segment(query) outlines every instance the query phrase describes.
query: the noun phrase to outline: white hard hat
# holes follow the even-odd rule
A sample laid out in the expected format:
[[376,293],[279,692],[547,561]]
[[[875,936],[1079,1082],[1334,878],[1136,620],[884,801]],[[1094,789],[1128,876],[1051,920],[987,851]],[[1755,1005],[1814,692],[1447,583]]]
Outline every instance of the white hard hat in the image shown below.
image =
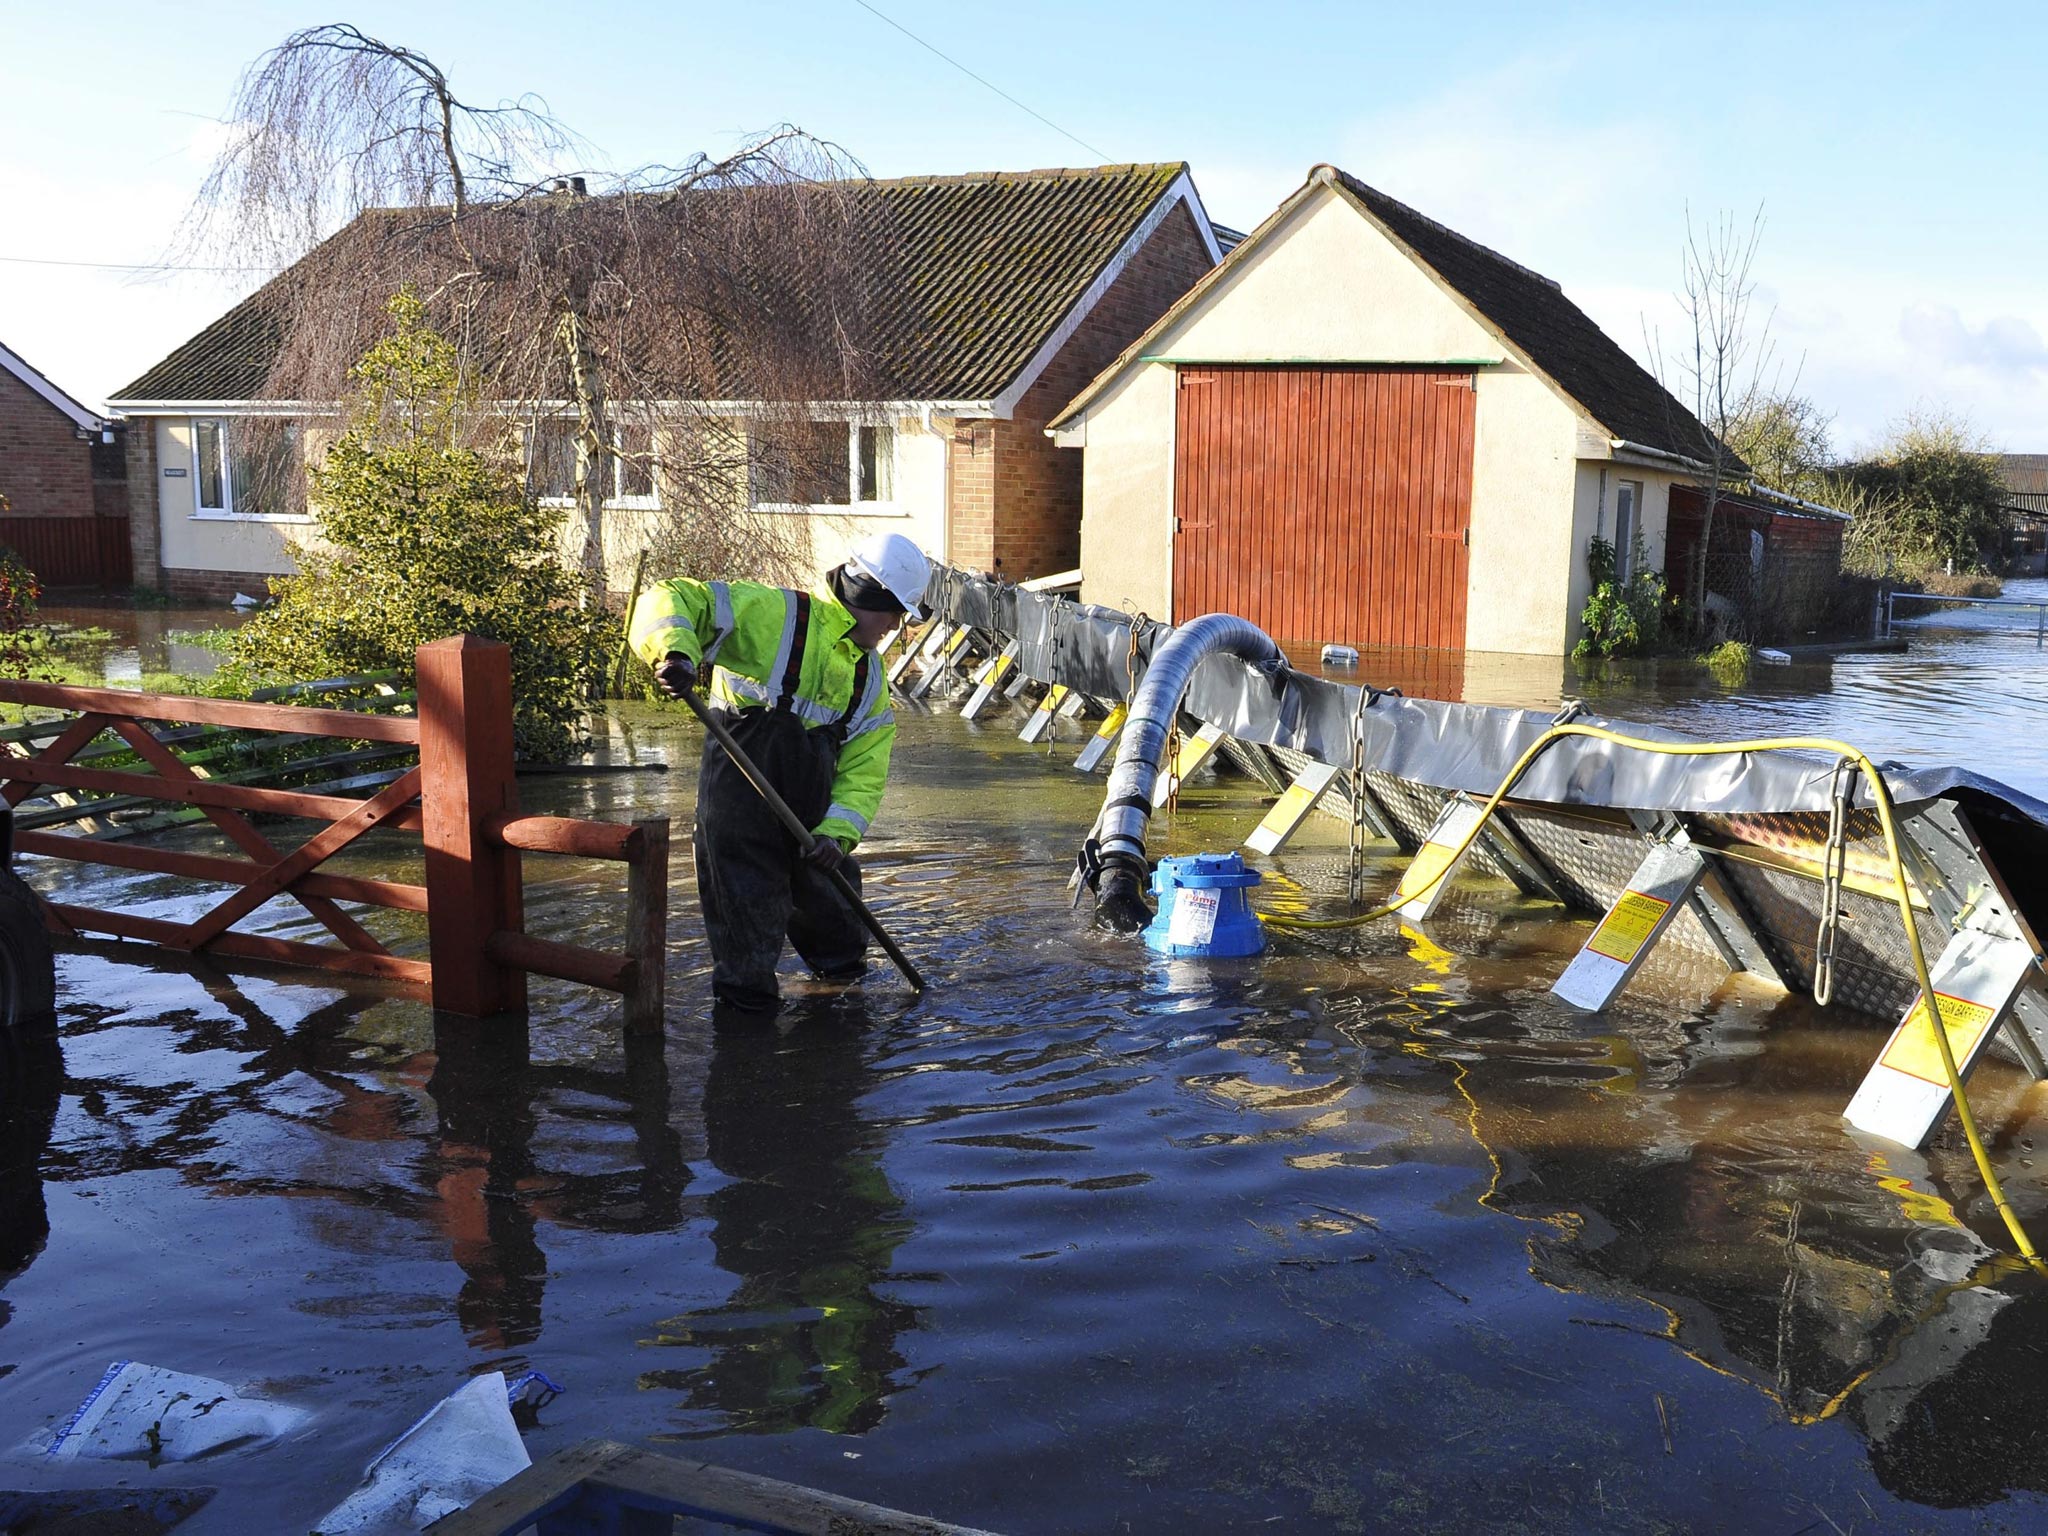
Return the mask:
[[889,532],[872,535],[859,541],[848,552],[846,564],[856,572],[881,584],[914,616],[920,616],[930,573],[928,558],[911,539],[899,533]]

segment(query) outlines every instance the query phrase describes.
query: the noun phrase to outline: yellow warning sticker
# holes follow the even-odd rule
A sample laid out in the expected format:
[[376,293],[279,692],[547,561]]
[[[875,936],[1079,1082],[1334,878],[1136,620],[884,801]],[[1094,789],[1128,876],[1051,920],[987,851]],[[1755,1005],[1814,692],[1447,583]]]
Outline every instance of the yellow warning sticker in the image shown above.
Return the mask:
[[[1922,998],[1917,1000],[1880,1060],[1883,1065],[1941,1087],[1947,1087],[1947,1077]],[[1935,994],[1952,1053],[1960,1070],[1967,1062],[1991,1026],[1995,1010],[1970,1000],[1939,993]]]
[[1657,925],[1672,906],[1671,902],[1642,892],[1625,891],[1597,928],[1587,946],[1591,951],[1626,965],[1634,961],[1650,939]]
[[1127,706],[1120,704],[1114,706],[1098,728],[1096,735],[1105,739],[1112,737],[1122,728],[1128,713]]
[[1314,792],[1306,785],[1298,782],[1291,785],[1283,792],[1266,818],[1267,822],[1276,825],[1283,825],[1303,814],[1314,798]]
[[1396,892],[1398,903],[1405,904],[1430,891],[1433,883],[1453,863],[1454,847],[1431,841],[1424,844],[1403,873]]

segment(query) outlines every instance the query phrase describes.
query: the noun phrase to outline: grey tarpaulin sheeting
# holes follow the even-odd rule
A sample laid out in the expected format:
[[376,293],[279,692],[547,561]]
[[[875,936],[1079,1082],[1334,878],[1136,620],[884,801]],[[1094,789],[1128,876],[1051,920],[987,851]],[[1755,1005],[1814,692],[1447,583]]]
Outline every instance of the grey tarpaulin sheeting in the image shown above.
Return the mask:
[[[1683,812],[1827,811],[1834,759],[1783,752],[1690,758],[1635,752],[1589,738],[1566,738],[1546,749],[1513,790],[1516,800]],[[1137,677],[1169,627],[1129,614],[940,567],[928,592],[938,614],[1019,640],[1021,669],[1038,683],[1060,683],[1092,697],[1127,701],[1132,692],[1131,633],[1138,629]],[[1491,794],[1521,754],[1552,724],[1552,716],[1541,711],[1376,695],[1364,710],[1366,766],[1441,790]],[[1291,748],[1332,764],[1349,764],[1352,722],[1362,690],[1288,669],[1271,681],[1229,656],[1215,654],[1197,667],[1183,705],[1188,713],[1244,741]],[[1893,797],[1903,806],[1937,798],[1978,797],[1999,802],[2048,831],[2048,804],[1965,769],[1948,767],[1914,770],[1886,763],[1882,768]],[[1678,742],[1694,740],[1677,732],[1581,713],[1573,719],[1640,738]]]

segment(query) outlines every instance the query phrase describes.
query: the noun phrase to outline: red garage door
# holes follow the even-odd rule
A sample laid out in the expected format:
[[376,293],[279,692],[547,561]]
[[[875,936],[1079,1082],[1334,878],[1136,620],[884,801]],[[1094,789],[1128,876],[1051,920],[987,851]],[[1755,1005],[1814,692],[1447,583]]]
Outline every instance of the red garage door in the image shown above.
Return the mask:
[[1213,610],[1239,613],[1282,641],[1462,649],[1464,640],[1475,400],[1473,374],[1442,369],[1183,367],[1178,374],[1173,605],[1176,622]]

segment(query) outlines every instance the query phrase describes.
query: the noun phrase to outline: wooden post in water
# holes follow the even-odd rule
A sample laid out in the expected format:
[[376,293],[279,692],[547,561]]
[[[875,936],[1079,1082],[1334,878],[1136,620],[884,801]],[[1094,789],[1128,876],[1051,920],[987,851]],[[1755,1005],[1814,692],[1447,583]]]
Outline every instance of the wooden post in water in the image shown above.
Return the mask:
[[669,823],[666,817],[636,821],[635,830],[643,836],[638,855],[628,862],[626,903],[627,951],[634,965],[630,990],[625,995],[625,1030],[630,1035],[659,1035],[665,1026],[665,959],[667,943],[667,901],[669,862]]
[[523,930],[519,854],[490,832],[493,819],[516,810],[510,659],[506,645],[466,635],[428,643],[417,651],[421,800],[434,1008],[476,1018],[526,1008],[526,973],[491,956],[488,942],[494,934]]

